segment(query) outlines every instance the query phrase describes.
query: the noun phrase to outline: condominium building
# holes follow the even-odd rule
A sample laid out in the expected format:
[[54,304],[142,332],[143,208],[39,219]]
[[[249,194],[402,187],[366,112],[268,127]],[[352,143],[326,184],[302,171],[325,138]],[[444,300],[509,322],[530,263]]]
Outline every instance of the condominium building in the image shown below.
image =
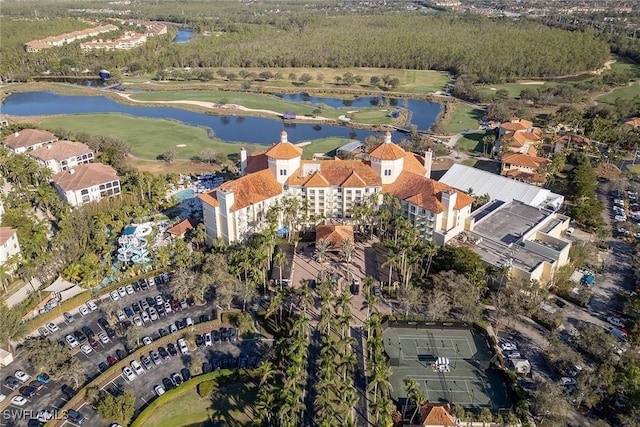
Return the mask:
[[241,177],[200,196],[203,203],[203,217],[207,232],[208,242],[220,238],[227,242],[242,241],[253,234],[264,230],[267,225],[266,216],[270,207],[279,204],[284,197],[292,197],[300,201],[308,217],[340,220],[347,223],[352,222],[353,207],[364,202],[382,204],[382,194],[389,193],[399,199],[404,215],[419,231],[422,238],[444,244],[463,229],[465,220],[470,214],[473,198],[458,190],[430,179],[432,155],[430,151],[421,156],[406,151],[391,141],[391,134],[387,132],[385,141],[369,153],[369,160],[302,160],[302,149],[289,142],[287,133],[283,131],[279,142],[264,152],[248,156],[245,150],[241,150]]
[[87,145],[79,142],[60,140],[40,147],[28,153],[33,157],[42,165],[46,166],[54,173],[69,169],[81,164],[91,163],[94,159],[94,152]]
[[95,201],[98,201],[105,197],[118,196],[121,192],[120,181],[114,169],[110,166],[99,163],[90,163],[86,164],[81,164],[75,167],[59,172],[51,177],[57,191],[61,198],[73,206],[78,206]]
[[47,131],[38,129],[23,129],[8,136],[2,140],[2,144],[8,148],[11,152],[18,153],[23,153],[29,150],[34,150],[58,140],[58,138],[53,134]]
[[[9,227],[0,227],[0,266],[4,265],[9,259],[19,254],[20,252],[20,247],[17,235],[17,229]],[[0,201],[0,224],[4,213],[4,207],[1,199]]]

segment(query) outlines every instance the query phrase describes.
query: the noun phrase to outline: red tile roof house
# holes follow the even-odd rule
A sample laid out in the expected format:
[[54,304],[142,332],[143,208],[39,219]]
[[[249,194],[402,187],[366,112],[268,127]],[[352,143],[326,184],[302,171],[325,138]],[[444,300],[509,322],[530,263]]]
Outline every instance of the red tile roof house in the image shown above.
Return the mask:
[[95,201],[98,201],[105,197],[118,196],[121,192],[120,180],[115,171],[112,167],[99,163],[91,163],[79,165],[70,169],[59,172],[53,175],[52,180],[57,191],[61,198],[73,206],[78,206]]
[[510,153],[504,153],[502,159],[501,174],[521,181],[539,185],[543,183],[546,178],[542,171],[547,165],[551,163],[550,159],[518,153],[508,152]]
[[465,219],[469,217],[473,198],[453,188],[430,179],[432,154],[429,150],[423,157],[406,151],[391,141],[391,134],[387,132],[385,141],[369,153],[369,160],[302,160],[302,149],[287,141],[287,134],[283,130],[280,141],[266,151],[248,157],[245,150],[241,150],[241,169],[243,176],[200,196],[203,203],[203,216],[209,244],[218,237],[227,242],[243,241],[252,234],[263,230],[267,227],[266,216],[269,207],[279,205],[282,199],[293,197],[301,201],[305,200],[308,207],[308,217],[315,218],[333,219],[350,224],[353,207],[365,201],[380,204],[384,193],[390,193],[399,200],[406,217],[418,231],[422,238],[444,244],[464,229]]
[[29,150],[34,150],[41,147],[46,144],[52,143],[58,140],[58,138],[48,131],[36,129],[24,129],[8,136],[2,140],[2,144],[8,148],[11,151],[15,153],[23,153]]
[[20,253],[20,247],[19,242],[17,236],[17,229],[12,228],[8,227],[0,227],[0,267],[11,257]]
[[54,173],[69,169],[78,165],[92,162],[94,159],[94,152],[85,144],[78,142],[62,140],[47,144],[28,153],[42,165],[46,166]]

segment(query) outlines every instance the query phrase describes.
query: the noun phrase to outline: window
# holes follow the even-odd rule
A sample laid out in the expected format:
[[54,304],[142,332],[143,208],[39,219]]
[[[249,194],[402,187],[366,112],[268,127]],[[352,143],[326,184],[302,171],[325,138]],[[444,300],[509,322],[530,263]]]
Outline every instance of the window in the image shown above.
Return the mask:
[[88,194],[88,190],[87,189],[83,189],[82,191],[81,189],[81,195],[86,195]]
[[391,176],[391,170],[389,169],[385,169],[384,172],[384,176]]
[[280,176],[286,176],[287,174],[287,170],[285,169],[280,169]]

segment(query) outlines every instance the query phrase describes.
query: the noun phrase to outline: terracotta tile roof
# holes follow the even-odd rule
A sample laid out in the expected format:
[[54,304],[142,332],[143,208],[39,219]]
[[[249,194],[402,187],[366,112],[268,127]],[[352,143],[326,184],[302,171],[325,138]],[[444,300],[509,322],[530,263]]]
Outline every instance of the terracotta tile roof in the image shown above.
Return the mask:
[[536,147],[537,146],[532,145],[530,146],[529,147],[527,153],[530,156],[537,156],[538,151]]
[[534,133],[530,132],[515,132],[511,138],[513,144],[517,144],[520,146],[540,141],[540,136]]
[[354,171],[342,184],[342,187],[349,188],[363,188],[367,186],[367,185],[361,177]]
[[312,174],[302,175],[306,165],[318,165],[319,171],[313,174],[321,174],[324,179],[328,182],[328,186],[342,186],[345,181],[351,176],[354,171],[358,176],[368,186],[381,186],[381,179],[375,173],[368,163],[358,160],[345,160],[334,159],[330,160],[312,160],[302,161],[300,168],[293,173],[287,180],[287,184],[291,186],[304,186],[312,177]]
[[10,227],[0,227],[0,245],[2,245],[6,243],[17,231],[18,230]]
[[186,219],[168,229],[167,230],[168,233],[182,236],[183,235],[189,230],[194,228],[194,226],[189,219]]
[[43,161],[52,160],[62,161],[73,157],[88,154],[94,152],[88,146],[82,143],[73,141],[59,140],[41,147],[30,152],[30,155]]
[[266,155],[271,158],[284,160],[291,159],[298,157],[302,155],[303,150],[295,145],[285,141],[286,142],[280,142],[274,145],[266,151]]
[[[567,134],[563,135],[556,140],[559,142],[568,143],[580,145],[586,145],[590,144],[590,139],[586,137],[579,135],[570,135]],[[639,126],[640,124],[640,117],[639,119]]]
[[316,245],[318,241],[323,239],[329,242],[330,248],[336,250],[340,249],[345,239],[349,238],[355,243],[353,227],[350,225],[343,225],[325,224],[316,226]]
[[199,196],[202,201],[214,207],[219,207],[219,202],[215,193],[219,189],[227,191],[231,190],[234,194],[234,203],[229,210],[234,212],[278,195],[282,193],[282,186],[273,176],[268,169],[262,171],[244,176],[232,181],[227,182],[208,193]]
[[115,181],[119,179],[114,169],[107,165],[99,163],[90,163],[76,166],[68,170],[62,171],[52,176],[52,180],[65,191],[72,191],[84,189],[90,187],[104,183]]
[[403,170],[409,172],[419,175],[426,175],[426,170],[424,166],[424,161],[425,161],[423,157],[413,153],[407,152],[404,157],[403,166]]
[[517,153],[504,153],[502,157],[502,163],[505,164],[505,163],[520,166],[534,168],[538,168],[547,164],[552,163],[550,159],[535,156],[531,156],[527,154]]
[[397,198],[411,203],[435,213],[440,213],[445,211],[445,207],[441,201],[441,192],[444,190],[456,190],[457,196],[455,208],[460,209],[472,203],[474,198],[443,183],[427,178],[423,175],[419,175],[404,171],[399,176],[394,183],[383,186],[383,192],[388,192]]
[[370,157],[372,157],[383,160],[395,160],[405,157],[406,151],[394,143],[390,142],[384,142],[369,153]]
[[500,126],[502,129],[515,132],[527,130],[533,126],[533,122],[515,117],[508,122],[502,123]]
[[630,125],[631,126],[636,127],[640,126],[640,117],[634,117],[625,121],[624,124]]
[[503,173],[503,175],[513,179],[531,182],[544,182],[545,178],[542,174],[525,172],[517,169],[511,169]]
[[314,173],[315,174],[311,175],[311,178],[306,181],[303,186],[306,187],[329,187],[330,183],[324,177],[321,173]]
[[268,168],[268,159],[265,151],[261,151],[263,152],[255,153],[247,157],[247,161],[245,173],[248,174],[257,172]]
[[8,136],[1,142],[12,150],[20,148],[28,148],[38,144],[56,141],[57,139],[54,134],[44,130],[36,129],[24,129]]
[[456,419],[452,414],[450,404],[448,403],[427,403],[420,406],[420,411],[423,426],[448,426],[452,427],[456,426]]

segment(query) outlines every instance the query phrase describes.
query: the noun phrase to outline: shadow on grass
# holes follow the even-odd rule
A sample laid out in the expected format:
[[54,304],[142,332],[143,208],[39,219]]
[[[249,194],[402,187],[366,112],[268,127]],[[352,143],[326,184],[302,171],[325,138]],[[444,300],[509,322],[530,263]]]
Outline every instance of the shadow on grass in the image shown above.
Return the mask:
[[485,132],[475,132],[466,134],[458,140],[457,144],[458,148],[470,153],[474,152],[477,153],[483,153],[484,144],[482,140],[486,134]]
[[[217,426],[242,427],[248,424],[248,409],[250,409],[255,401],[257,392],[257,387],[252,383],[237,383],[222,387],[214,392],[211,401],[211,406],[209,409],[213,411],[209,422],[201,425],[211,427]],[[244,413],[247,419],[238,419],[238,413]]]
[[501,163],[499,161],[485,160],[477,160],[473,166],[473,167],[478,169],[496,174],[500,174],[501,167]]

